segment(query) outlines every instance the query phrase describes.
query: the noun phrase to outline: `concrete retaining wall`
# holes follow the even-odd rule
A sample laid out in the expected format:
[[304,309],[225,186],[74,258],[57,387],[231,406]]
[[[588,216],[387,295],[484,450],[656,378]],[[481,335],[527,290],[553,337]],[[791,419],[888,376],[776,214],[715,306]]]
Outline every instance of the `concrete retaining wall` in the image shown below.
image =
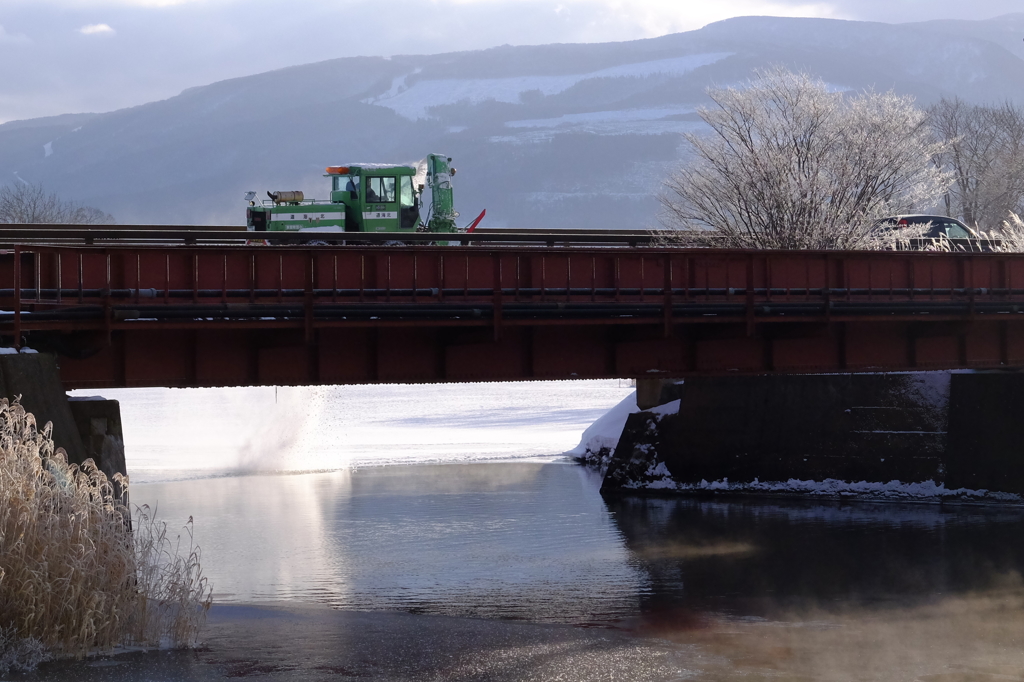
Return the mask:
[[70,409],[65,391],[61,382],[55,356],[43,353],[0,354],[0,394],[12,402],[19,396],[26,411],[32,413],[40,427],[47,422],[53,422],[52,436],[56,445],[65,449],[70,462],[81,463],[87,456],[81,437]]
[[609,491],[649,487],[669,489],[665,479],[684,486],[727,480],[730,484],[791,480],[808,481],[929,482],[951,488],[968,488],[1024,494],[1024,373],[991,374],[932,372],[903,374],[810,375],[694,378],[679,387],[679,409],[664,415],[651,410],[630,415],[610,464],[603,489]]
[[69,462],[80,464],[90,457],[110,478],[116,473],[126,474],[125,458],[119,404],[113,400],[97,399],[69,400],[60,379],[59,370],[54,356],[46,353],[0,353],[0,395],[12,402],[20,395],[22,407],[34,415],[40,427],[50,421],[53,425],[52,436],[56,446],[66,450]]
[[110,478],[119,473],[126,476],[126,464],[119,401],[100,398],[69,398],[68,404],[79,434],[82,439],[85,457],[92,458],[98,467]]

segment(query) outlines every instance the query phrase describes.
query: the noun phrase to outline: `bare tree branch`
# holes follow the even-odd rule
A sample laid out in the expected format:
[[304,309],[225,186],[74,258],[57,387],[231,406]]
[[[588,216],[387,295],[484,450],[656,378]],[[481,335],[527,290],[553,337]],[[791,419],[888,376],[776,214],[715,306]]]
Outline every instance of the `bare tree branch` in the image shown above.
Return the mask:
[[112,216],[96,208],[83,206],[71,201],[63,200],[54,193],[47,193],[41,185],[21,184],[13,186],[9,185],[0,188],[0,223],[22,223],[26,224],[39,223],[82,224],[86,225],[103,224],[111,224],[115,222]]
[[802,249],[848,249],[868,246],[873,225],[882,217],[932,207],[950,182],[950,176],[931,161],[944,152],[945,144],[931,137],[926,113],[914,107],[911,98],[869,92],[852,96],[831,92],[822,81],[778,67],[759,72],[746,87],[712,89],[708,93],[716,106],[699,111],[712,134],[686,136],[694,152],[694,160],[668,178],[661,198],[664,225],[681,229],[681,238],[690,243],[745,248]]
[[946,143],[946,151],[936,156],[936,163],[952,172],[955,179],[945,197],[947,213],[981,231],[998,231],[1010,212],[1021,213],[1024,208],[1024,111],[1009,102],[996,106],[971,105],[955,97],[951,100],[944,99],[930,109],[930,125],[936,138]]

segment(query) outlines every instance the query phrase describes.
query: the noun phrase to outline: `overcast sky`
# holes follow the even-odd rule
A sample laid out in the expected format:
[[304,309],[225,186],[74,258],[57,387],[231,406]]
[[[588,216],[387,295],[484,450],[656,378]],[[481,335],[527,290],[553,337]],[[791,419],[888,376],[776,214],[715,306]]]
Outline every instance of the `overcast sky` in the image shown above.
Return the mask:
[[630,40],[695,29],[711,22],[741,15],[824,17],[897,23],[942,18],[983,19],[1021,10],[1021,0],[838,0],[834,2],[802,2],[798,0],[167,0],[0,0],[0,63],[5,67],[0,85],[0,121],[76,112],[102,112],[173,96],[185,88],[283,67],[345,56],[437,53],[502,45]]

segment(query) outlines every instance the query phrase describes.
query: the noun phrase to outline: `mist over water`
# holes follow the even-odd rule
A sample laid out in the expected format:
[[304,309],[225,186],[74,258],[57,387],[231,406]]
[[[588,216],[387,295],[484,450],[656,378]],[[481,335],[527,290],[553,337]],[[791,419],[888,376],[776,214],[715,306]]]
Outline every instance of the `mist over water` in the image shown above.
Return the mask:
[[[191,515],[216,602],[210,652],[181,664],[204,672],[224,663],[223,646],[242,660],[263,661],[270,642],[278,649],[283,679],[326,649],[345,662],[344,669],[367,679],[591,679],[613,669],[620,679],[982,680],[1024,678],[1024,510],[994,507],[770,499],[601,497],[599,475],[559,455],[577,444],[582,429],[633,390],[617,381],[521,384],[238,389],[230,391],[130,390],[106,393],[121,400],[133,503],[154,505],[173,530]],[[248,604],[273,604],[289,613],[297,636],[269,621],[247,621]],[[330,618],[296,610],[328,606]],[[402,647],[378,644],[401,632]]]

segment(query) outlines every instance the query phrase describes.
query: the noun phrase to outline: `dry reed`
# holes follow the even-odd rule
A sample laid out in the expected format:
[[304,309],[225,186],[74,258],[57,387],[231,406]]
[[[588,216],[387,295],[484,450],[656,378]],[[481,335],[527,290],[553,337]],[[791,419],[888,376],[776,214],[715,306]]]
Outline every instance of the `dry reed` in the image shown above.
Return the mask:
[[999,246],[993,250],[1002,252],[1019,253],[1024,251],[1024,218],[1014,212],[1010,212],[1008,220],[1004,221],[998,230],[987,236],[991,238],[999,241]]
[[[80,466],[68,464],[64,450],[54,447],[49,422],[40,431],[33,416],[18,403],[0,399],[0,675],[5,668],[23,669],[46,655],[81,657],[94,650],[105,650],[120,645],[186,646],[194,643],[210,604],[209,588],[201,572],[199,549],[192,544],[191,519],[186,529],[190,540],[187,555],[167,537],[166,524],[158,521],[147,507],[137,509],[134,531],[129,527],[128,510],[114,494],[114,485],[89,459]],[[115,481],[127,490],[127,480],[115,475]]]

